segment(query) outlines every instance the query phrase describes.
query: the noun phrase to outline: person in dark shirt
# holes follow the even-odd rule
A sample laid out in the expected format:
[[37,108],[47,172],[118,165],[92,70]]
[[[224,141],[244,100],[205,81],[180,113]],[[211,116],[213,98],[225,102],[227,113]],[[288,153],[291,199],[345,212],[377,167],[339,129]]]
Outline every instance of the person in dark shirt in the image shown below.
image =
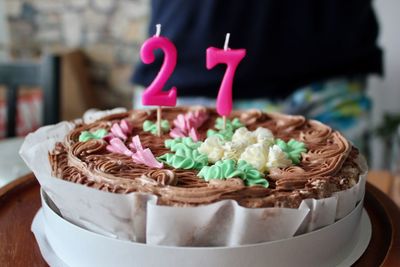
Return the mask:
[[[229,46],[233,49],[244,47],[248,53],[237,68],[233,85],[234,106],[241,108],[248,108],[252,106],[269,110],[273,109],[289,113],[303,114],[311,118],[315,118],[343,130],[352,129],[360,117],[370,109],[370,101],[365,95],[365,80],[368,74],[375,73],[382,74],[382,53],[376,43],[378,26],[370,0],[264,0],[204,0],[200,1],[176,0],[151,0],[151,17],[149,25],[149,36],[155,35],[155,24],[162,24],[161,35],[170,39],[176,46],[178,53],[177,66],[164,88],[176,86],[178,91],[178,101],[183,104],[214,104],[226,66],[220,65],[207,71],[205,51],[209,46],[223,47],[225,36],[228,31],[231,35]],[[158,73],[163,60],[163,53],[156,53],[156,62],[149,65],[139,62],[132,78],[133,83],[144,87],[148,86]]]

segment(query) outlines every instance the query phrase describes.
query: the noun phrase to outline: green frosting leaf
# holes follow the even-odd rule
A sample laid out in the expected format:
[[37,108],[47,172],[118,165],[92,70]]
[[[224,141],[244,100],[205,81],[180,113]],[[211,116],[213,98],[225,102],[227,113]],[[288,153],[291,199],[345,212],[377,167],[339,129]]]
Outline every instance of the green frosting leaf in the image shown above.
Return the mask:
[[292,162],[294,164],[300,164],[301,154],[307,152],[307,149],[304,143],[297,141],[293,139],[289,140],[287,143],[280,139],[276,139],[276,143],[287,156]]
[[224,130],[223,123],[223,118],[220,117],[216,119],[215,128],[219,130],[218,131],[212,130],[211,129],[207,131],[207,137],[214,136],[212,135],[216,135],[219,137],[224,140],[229,141],[232,139],[233,134],[235,130],[241,127],[243,127],[243,125],[238,118],[234,118],[232,121],[228,119],[226,121],[226,127]]
[[[232,121],[228,119],[226,121],[226,129],[229,129],[234,132],[237,129],[244,126],[240,121],[238,118],[234,118]],[[216,119],[215,128],[219,130],[223,130],[223,118],[220,117]]]
[[200,169],[208,164],[208,159],[206,155],[200,153],[197,149],[201,144],[201,142],[194,142],[189,136],[184,138],[169,139],[165,141],[165,146],[175,153],[167,153],[157,158],[158,159],[175,168],[188,169]]
[[219,179],[240,178],[244,181],[247,186],[257,185],[261,185],[268,188],[269,184],[268,181],[264,177],[262,173],[261,173],[245,161],[240,159],[237,165],[234,160],[230,159],[217,161],[214,165],[208,166],[204,166],[197,175],[202,178],[203,178],[207,181],[214,179]]
[[178,138],[165,140],[165,146],[171,150],[171,151],[176,152],[176,150],[180,147],[185,146],[191,149],[196,149],[201,146],[201,142],[194,142],[192,138],[190,137],[186,137],[182,138],[180,137]]
[[86,142],[92,139],[101,139],[106,136],[108,132],[107,131],[106,129],[100,128],[94,132],[84,131],[80,133],[79,140],[81,142]]
[[217,161],[214,165],[208,166],[204,166],[198,174],[199,177],[204,178],[207,182],[211,179],[224,179],[236,177],[242,178],[244,177],[244,173],[240,170],[236,170],[235,161],[230,159],[226,159],[228,160],[223,160]]
[[243,160],[239,160],[237,168],[243,171],[246,175],[245,180],[244,180],[246,185],[249,186],[257,185],[261,185],[265,187],[269,187],[269,183],[267,179],[265,179],[264,175],[247,162]]
[[207,131],[207,137],[213,136],[215,135],[219,137],[221,139],[226,141],[230,141],[232,139],[233,133],[232,131],[228,129],[224,130],[216,131],[211,129]]
[[[146,119],[143,123],[143,130],[146,132],[150,132],[155,135],[157,134],[157,124],[151,121],[147,120]],[[169,122],[166,120],[162,120],[161,123],[161,132],[167,132],[170,128]]]
[[199,154],[197,155],[193,154],[189,156],[184,156],[176,154],[168,153],[165,154],[157,158],[159,160],[177,169],[200,169],[208,162],[207,160],[207,156],[201,154],[197,152]]

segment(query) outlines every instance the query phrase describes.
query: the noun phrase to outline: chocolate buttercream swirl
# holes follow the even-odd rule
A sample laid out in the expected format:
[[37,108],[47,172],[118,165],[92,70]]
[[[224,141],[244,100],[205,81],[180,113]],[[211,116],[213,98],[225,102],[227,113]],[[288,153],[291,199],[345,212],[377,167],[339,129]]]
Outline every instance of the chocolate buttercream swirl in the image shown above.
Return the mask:
[[104,152],[107,145],[107,144],[104,140],[100,139],[93,139],[86,142],[78,142],[74,144],[73,144],[71,149],[74,156],[79,157],[96,153],[97,154]]
[[[49,156],[53,175],[63,179],[109,192],[119,193],[140,192],[155,194],[158,198],[158,203],[162,205],[185,206],[193,206],[210,203],[225,199],[234,199],[242,206],[249,207],[297,207],[303,198],[317,198],[329,196],[334,192],[351,187],[359,177],[359,168],[355,161],[358,153],[340,133],[321,123],[298,116],[291,116],[279,114],[267,114],[257,110],[237,111],[232,112],[230,119],[237,117],[251,130],[261,127],[269,128],[276,137],[288,141],[292,138],[305,143],[308,151],[302,155],[300,164],[284,168],[272,168],[267,177],[270,183],[270,189],[259,186],[245,186],[241,179],[212,180],[208,182],[198,177],[198,170],[181,170],[165,165],[163,169],[152,169],[134,162],[131,157],[120,154],[110,153],[106,148],[107,142],[103,140],[90,140],[86,142],[79,142],[79,136],[82,131],[94,131],[101,128],[109,131],[112,125],[125,118],[133,128],[124,144],[128,147],[134,135],[139,135],[142,145],[151,150],[156,157],[171,152],[164,145],[164,141],[171,138],[167,132],[160,137],[142,131],[143,120],[156,120],[156,111],[150,110],[114,114],[90,124],[78,124],[66,137],[65,141],[57,144]],[[206,112],[208,118],[198,130],[199,136],[204,139],[208,129],[213,128],[218,115],[214,109],[201,108]],[[173,126],[173,120],[179,115],[196,108],[163,108],[163,117]]]
[[191,188],[169,187],[160,188],[161,201],[164,203],[169,202],[179,202],[188,204],[192,205],[196,205],[210,203],[211,203],[224,198],[221,197],[225,194],[237,191],[237,187],[209,187]]
[[218,179],[211,179],[209,183],[209,186],[220,187],[229,187],[236,186],[240,188],[244,188],[245,186],[243,180],[238,178],[232,178],[224,180]]
[[290,178],[286,179],[283,179],[276,181],[276,188],[280,190],[289,190],[300,189],[304,188],[304,187],[308,181],[308,179],[306,178]]
[[240,121],[246,126],[255,124],[257,121],[265,115],[261,110],[257,109],[250,109],[252,110],[243,111],[240,115]]
[[131,163],[132,159],[131,158],[124,155],[120,155],[124,157],[113,158],[112,156],[109,156],[103,159],[99,158],[93,161],[93,168],[97,170],[98,172],[107,173],[118,175],[122,175],[122,174],[126,173],[130,174],[128,175],[129,176],[125,175],[121,177],[128,178],[132,178],[132,179],[136,176],[140,176],[140,175],[143,170],[144,169],[138,169],[136,173],[134,168],[132,168]]
[[296,130],[296,128],[303,126],[306,120],[303,116],[286,115],[275,113],[271,113],[270,116],[275,125],[276,129],[276,131],[281,132],[285,132],[286,134],[292,132]]
[[140,124],[141,124],[151,116],[153,112],[150,110],[139,110],[135,112],[130,114],[129,118],[134,122]]
[[351,147],[347,140],[338,132],[333,132],[325,141],[322,145],[317,148],[312,149],[302,155],[302,160],[299,166],[293,166],[283,169],[276,168],[271,170],[269,177],[274,180],[280,180],[276,183],[277,189],[289,188],[294,189],[297,187],[290,187],[294,179],[304,180],[304,178],[319,176],[335,176],[340,169],[350,153]]
[[319,122],[314,120],[310,120],[306,125],[304,130],[300,132],[299,139],[302,142],[315,144],[324,143],[329,136],[330,136],[332,132],[331,128]]
[[152,179],[156,181],[161,185],[176,185],[177,183],[177,179],[174,172],[172,170],[162,169],[158,169],[156,170],[152,170],[144,173],[143,175]]
[[129,112],[123,112],[121,113],[116,113],[108,115],[96,121],[95,123],[101,123],[108,122],[106,123],[113,121],[119,121],[128,117],[131,113]]
[[75,128],[69,133],[67,135],[65,139],[65,145],[70,146],[77,142],[79,139],[80,134],[84,131],[87,131],[94,132],[99,129],[106,129],[107,131],[111,128],[112,124],[110,121],[98,121],[96,122],[88,125],[84,124],[77,124]]

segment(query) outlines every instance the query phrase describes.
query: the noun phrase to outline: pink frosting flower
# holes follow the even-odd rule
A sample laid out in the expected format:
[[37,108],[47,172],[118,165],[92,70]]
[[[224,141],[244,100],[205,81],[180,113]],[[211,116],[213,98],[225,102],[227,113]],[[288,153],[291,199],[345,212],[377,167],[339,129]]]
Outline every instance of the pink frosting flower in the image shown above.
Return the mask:
[[144,149],[138,136],[137,135],[132,138],[132,143],[130,143],[128,149],[122,140],[116,137],[112,138],[109,142],[109,145],[105,148],[109,151],[115,153],[123,154],[132,158],[134,162],[143,164],[150,167],[155,168],[163,168],[163,163],[157,161],[153,154],[149,148]]
[[119,123],[114,123],[110,130],[111,133],[105,137],[103,138],[108,142],[109,142],[114,138],[119,138],[124,141],[126,141],[128,137],[128,136],[132,131],[132,125],[130,125],[128,121],[124,119],[118,124]]
[[135,162],[144,164],[147,166],[157,168],[161,168],[163,167],[163,163],[157,161],[153,154],[149,148],[143,149],[140,139],[138,135],[137,135],[132,138],[132,143],[129,145],[131,149],[136,151],[137,152],[133,153],[132,157]]
[[109,145],[107,145],[106,149],[111,152],[121,154],[123,154],[130,157],[133,155],[133,152],[127,148],[123,141],[121,139],[117,138],[113,138],[109,141]]
[[199,111],[193,111],[189,112],[184,115],[183,114],[179,114],[175,120],[173,121],[175,128],[173,128],[170,132],[170,136],[174,138],[181,137],[187,137],[187,136],[191,137],[194,141],[198,141],[200,139],[196,130],[208,119],[208,115],[205,111],[201,110],[197,110]]

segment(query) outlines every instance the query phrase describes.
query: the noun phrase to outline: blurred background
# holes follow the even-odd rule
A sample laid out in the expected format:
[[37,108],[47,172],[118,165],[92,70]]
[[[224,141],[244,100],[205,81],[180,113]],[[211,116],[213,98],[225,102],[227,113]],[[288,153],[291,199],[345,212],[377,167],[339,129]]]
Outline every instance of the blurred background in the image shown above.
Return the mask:
[[[139,60],[139,48],[147,36],[150,8],[150,0],[0,0],[0,62],[12,60],[35,60],[45,53],[56,53],[61,55],[62,73],[62,119],[72,119],[81,116],[84,111],[93,107],[103,109],[118,107],[131,108],[133,87],[130,82],[135,62]],[[377,0],[373,2],[380,27],[379,36],[379,44],[384,52],[384,77],[372,76],[368,77],[368,94],[373,100],[373,107],[368,127],[369,131],[368,146],[371,167],[375,169],[393,168],[392,155],[397,153],[393,144],[397,127],[400,123],[400,21],[398,13],[400,9],[400,0]],[[40,113],[35,111],[40,110],[42,96],[39,90],[21,90],[18,99],[18,134],[22,135],[41,125]],[[6,108],[5,99],[5,90],[0,88],[0,137],[5,135]]]

